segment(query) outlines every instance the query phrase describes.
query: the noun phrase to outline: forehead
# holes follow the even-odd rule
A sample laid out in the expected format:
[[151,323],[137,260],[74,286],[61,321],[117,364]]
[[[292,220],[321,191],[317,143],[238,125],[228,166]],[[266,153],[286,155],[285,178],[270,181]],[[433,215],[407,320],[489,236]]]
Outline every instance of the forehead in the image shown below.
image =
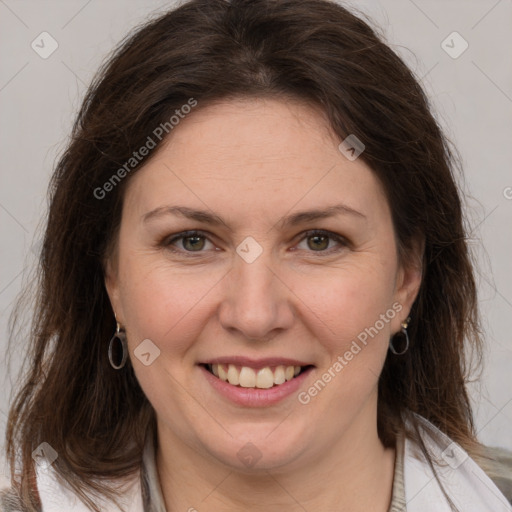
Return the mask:
[[369,167],[360,159],[351,162],[337,149],[341,140],[333,133],[323,112],[304,103],[265,99],[242,99],[221,102],[201,108],[201,105],[176,126],[153,159],[132,177],[126,192],[125,204],[130,205],[131,212],[141,216],[149,210],[165,205],[184,204],[194,208],[221,210],[235,222],[245,220],[256,223],[258,219],[266,218],[270,221],[296,205],[301,209],[315,208],[344,201],[348,206],[358,210],[374,210],[375,214],[387,214],[387,204],[379,182]]

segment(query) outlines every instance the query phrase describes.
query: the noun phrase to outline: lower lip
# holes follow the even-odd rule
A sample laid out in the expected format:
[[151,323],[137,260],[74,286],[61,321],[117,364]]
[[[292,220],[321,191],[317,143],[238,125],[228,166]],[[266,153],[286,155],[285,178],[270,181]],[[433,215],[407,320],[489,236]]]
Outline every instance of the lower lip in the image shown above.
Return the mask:
[[298,390],[313,369],[313,367],[308,368],[296,377],[280,385],[276,385],[269,389],[249,388],[234,386],[221,380],[207,370],[204,366],[199,366],[205,377],[216,391],[236,404],[247,407],[266,407],[277,403],[298,391]]

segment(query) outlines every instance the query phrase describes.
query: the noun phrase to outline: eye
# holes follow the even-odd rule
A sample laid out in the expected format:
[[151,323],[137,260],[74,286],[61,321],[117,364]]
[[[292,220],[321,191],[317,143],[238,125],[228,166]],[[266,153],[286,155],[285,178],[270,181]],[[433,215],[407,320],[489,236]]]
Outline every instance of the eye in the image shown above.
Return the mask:
[[[304,233],[300,241],[306,241],[307,248],[301,248],[300,244],[296,247],[301,250],[305,250],[309,252],[324,253],[330,254],[338,251],[347,246],[348,242],[342,237],[332,232],[317,229],[308,231]],[[174,235],[163,240],[162,245],[169,248],[174,252],[198,253],[205,252],[204,249],[208,250],[207,244],[209,243],[216,251],[215,247],[209,239],[207,233],[195,230],[191,230]],[[339,247],[332,247],[332,241],[337,243]]]
[[312,230],[305,233],[303,238],[301,240],[306,241],[307,249],[309,249],[313,252],[331,253],[340,250],[340,247],[334,249],[330,246],[330,242],[333,241],[337,242],[342,248],[348,245],[346,240],[342,237],[331,232],[323,230]]
[[165,246],[171,246],[176,245],[176,242],[181,241],[180,245],[182,245],[180,249],[186,252],[203,252],[202,250],[204,249],[207,242],[211,244],[211,243],[203,232],[199,231],[189,231],[180,233],[172,237],[165,240],[164,243]]

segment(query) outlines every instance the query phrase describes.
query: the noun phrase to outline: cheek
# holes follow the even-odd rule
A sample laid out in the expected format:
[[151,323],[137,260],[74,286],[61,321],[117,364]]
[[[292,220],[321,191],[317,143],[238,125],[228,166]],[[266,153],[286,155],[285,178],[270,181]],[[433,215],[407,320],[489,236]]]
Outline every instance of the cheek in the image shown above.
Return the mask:
[[201,318],[204,314],[209,295],[217,284],[221,275],[199,269],[184,271],[170,265],[164,259],[157,259],[153,256],[134,255],[126,258],[120,269],[121,297],[129,343],[132,350],[144,339],[149,338],[164,352],[172,352],[175,356],[185,352],[194,338],[200,333],[202,325]]
[[[300,279],[295,279],[294,292],[304,303],[303,310],[325,335],[317,337],[330,345],[330,350],[344,351],[346,344],[376,324],[383,337],[389,336],[391,319],[397,313],[392,307],[394,296],[394,267],[391,263],[387,265],[371,254],[335,269],[329,269],[309,275],[302,275]],[[379,319],[387,314],[383,325]]]
[[398,312],[393,308],[394,282],[393,266],[382,265],[377,258],[368,257],[363,264],[362,258],[355,264],[347,266],[313,283],[310,279],[301,280],[296,295],[306,297],[305,302],[317,314],[318,320],[311,314],[311,321],[318,327],[313,337],[322,345],[323,358],[316,379],[300,398],[302,403],[310,401],[319,415],[325,414],[333,419],[330,429],[344,429],[349,418],[353,418],[375,394],[378,379],[387,355],[392,321]]
[[[205,312],[208,294],[220,279],[211,272],[200,271],[192,272],[184,272],[153,256],[135,254],[125,258],[120,267],[121,298],[126,319],[126,328],[131,360],[137,379],[149,400],[160,415],[167,418],[176,416],[174,423],[186,429],[186,419],[174,413],[178,410],[185,410],[190,407],[191,397],[182,383],[189,382],[191,364],[194,363],[192,350],[195,342],[200,336],[208,316]],[[134,353],[138,345],[145,339],[151,340],[160,350],[158,357],[148,367],[141,363]]]
[[313,282],[308,278],[297,283],[296,295],[305,297],[305,303],[318,315],[316,320],[311,312],[310,319],[318,328],[312,334],[322,346],[323,358],[315,378],[299,396],[299,402],[314,411],[316,417],[331,418],[322,427],[326,439],[346,429],[351,420],[376,399],[376,385],[387,355],[392,319],[398,314],[393,305],[394,280],[393,267],[381,265],[375,257],[368,257],[364,262],[362,257],[357,264],[349,265]]

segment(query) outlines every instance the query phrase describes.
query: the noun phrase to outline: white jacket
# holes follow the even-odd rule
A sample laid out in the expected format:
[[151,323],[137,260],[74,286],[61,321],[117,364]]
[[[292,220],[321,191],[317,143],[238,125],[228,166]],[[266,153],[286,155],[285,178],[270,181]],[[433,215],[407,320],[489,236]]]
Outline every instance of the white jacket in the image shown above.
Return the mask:
[[[511,504],[489,477],[466,452],[432,424],[420,416],[415,415],[419,425],[421,434],[426,447],[434,460],[442,462],[435,466],[437,474],[446,492],[460,512],[512,512]],[[404,462],[403,467],[406,509],[402,512],[452,512],[450,507],[427,461],[414,443],[405,438],[403,449]],[[67,487],[62,486],[55,478],[51,466],[46,469],[39,467],[37,473],[37,483],[42,505],[42,512],[91,512]],[[123,504],[128,512],[166,512],[158,489],[158,499],[149,506],[150,510],[144,509],[140,479],[140,475],[136,475],[123,497]],[[98,504],[103,512],[118,512],[117,508],[107,502]],[[0,512],[18,512],[19,508],[6,507]],[[157,477],[152,466],[149,476],[153,480]]]

